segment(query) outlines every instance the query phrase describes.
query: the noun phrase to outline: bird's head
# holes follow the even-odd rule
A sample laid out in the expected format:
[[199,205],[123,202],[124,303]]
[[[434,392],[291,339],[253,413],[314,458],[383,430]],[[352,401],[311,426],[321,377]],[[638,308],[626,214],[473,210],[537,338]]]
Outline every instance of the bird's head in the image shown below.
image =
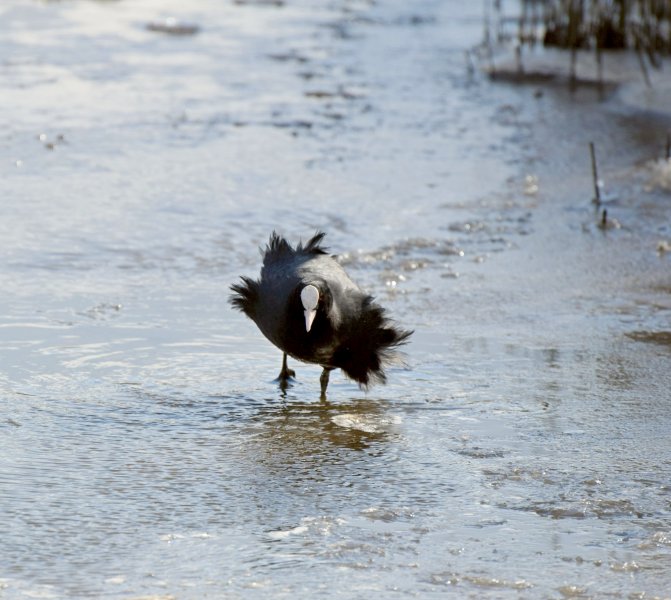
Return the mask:
[[[331,285],[322,279],[317,279],[303,284],[296,289],[296,294],[300,299],[300,305],[303,311],[305,332],[317,337],[324,336],[324,332],[340,323],[339,312],[336,305]],[[296,304],[292,305],[298,308]]]
[[300,296],[302,304],[304,310],[306,331],[310,332],[312,325],[317,313],[317,308],[319,303],[320,297],[319,289],[314,285],[308,283],[301,291]]

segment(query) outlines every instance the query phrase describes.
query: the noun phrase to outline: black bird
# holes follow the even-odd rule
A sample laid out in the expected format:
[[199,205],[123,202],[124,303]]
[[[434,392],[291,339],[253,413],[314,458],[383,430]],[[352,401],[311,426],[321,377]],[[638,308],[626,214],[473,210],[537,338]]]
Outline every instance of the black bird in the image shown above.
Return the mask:
[[283,237],[273,231],[265,251],[260,279],[256,281],[243,275],[241,283],[232,284],[231,304],[254,321],[265,336],[284,353],[279,379],[281,389],[286,389],[289,379],[296,375],[287,365],[287,355],[302,361],[322,365],[323,371],[320,379],[322,398],[325,396],[331,370],[338,368],[364,388],[374,383],[386,383],[384,367],[396,358],[395,348],[406,342],[412,332],[394,327],[385,316],[385,311],[355,284],[336,260],[320,245],[326,233],[318,232],[304,245],[300,242],[294,250]]

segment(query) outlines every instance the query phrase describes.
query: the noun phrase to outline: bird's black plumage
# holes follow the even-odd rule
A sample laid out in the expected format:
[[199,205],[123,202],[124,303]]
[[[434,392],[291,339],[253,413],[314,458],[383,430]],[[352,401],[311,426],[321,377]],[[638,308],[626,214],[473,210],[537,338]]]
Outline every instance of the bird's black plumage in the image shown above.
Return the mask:
[[[254,321],[265,336],[285,354],[280,380],[285,380],[291,372],[286,367],[286,354],[299,360],[321,365],[324,369],[322,376],[322,392],[325,392],[330,370],[338,368],[363,387],[386,381],[384,369],[396,356],[396,348],[406,342],[411,333],[393,326],[386,317],[384,309],[354,283],[340,265],[321,244],[325,234],[319,231],[304,245],[300,242],[294,250],[284,238],[273,232],[264,253],[260,279],[242,277],[241,282],[232,285],[231,304]],[[314,286],[319,298],[314,318],[308,330],[305,314],[307,310],[301,298],[301,292],[307,286]]]

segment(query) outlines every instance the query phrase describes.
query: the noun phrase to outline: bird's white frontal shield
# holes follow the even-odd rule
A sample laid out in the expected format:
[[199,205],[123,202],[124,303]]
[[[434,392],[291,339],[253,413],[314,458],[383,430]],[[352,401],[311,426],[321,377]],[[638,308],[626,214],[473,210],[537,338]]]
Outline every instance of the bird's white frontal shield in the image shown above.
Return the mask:
[[301,301],[303,305],[305,317],[306,331],[309,332],[311,328],[316,315],[316,310],[319,299],[319,291],[314,285],[306,285],[301,292]]

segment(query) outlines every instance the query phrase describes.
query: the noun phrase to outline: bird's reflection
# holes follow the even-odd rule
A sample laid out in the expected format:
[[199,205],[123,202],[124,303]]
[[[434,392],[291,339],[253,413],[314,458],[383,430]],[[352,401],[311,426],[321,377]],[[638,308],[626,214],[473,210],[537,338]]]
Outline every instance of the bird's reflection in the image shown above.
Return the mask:
[[249,423],[251,429],[249,439],[254,448],[256,459],[266,467],[275,467],[283,469],[300,464],[306,467],[322,465],[331,462],[340,462],[346,453],[374,449],[380,451],[395,433],[395,421],[388,413],[387,403],[381,400],[356,398],[346,401],[332,402],[324,399],[308,402],[286,394],[281,404],[267,404],[259,408]]

